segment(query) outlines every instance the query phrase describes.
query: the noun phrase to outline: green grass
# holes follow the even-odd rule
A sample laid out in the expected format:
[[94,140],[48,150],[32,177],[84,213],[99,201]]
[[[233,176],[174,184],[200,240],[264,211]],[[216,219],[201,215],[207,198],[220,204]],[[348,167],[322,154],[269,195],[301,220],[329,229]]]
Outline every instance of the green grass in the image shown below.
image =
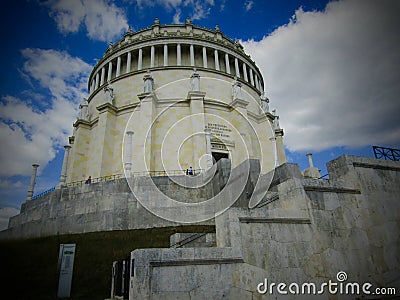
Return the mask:
[[130,251],[140,248],[148,248],[169,247],[169,238],[171,234],[178,232],[206,232],[213,230],[213,226],[191,225],[193,226],[184,226],[121,231],[102,232],[55,236],[22,240],[0,241],[0,280],[2,287],[2,299],[9,299],[4,296],[7,296],[11,299],[38,299],[42,300],[51,299],[56,299],[58,280],[57,267],[59,244],[64,243],[76,243],[76,251],[72,287],[70,299],[104,299],[110,297],[111,274],[112,262],[126,257]]

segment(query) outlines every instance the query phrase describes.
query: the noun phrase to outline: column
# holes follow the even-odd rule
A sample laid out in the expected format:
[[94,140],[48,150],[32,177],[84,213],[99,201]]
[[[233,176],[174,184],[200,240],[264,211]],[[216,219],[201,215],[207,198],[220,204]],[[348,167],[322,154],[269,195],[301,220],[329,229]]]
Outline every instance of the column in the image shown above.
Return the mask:
[[166,43],[164,46],[164,66],[168,66],[168,46]]
[[313,160],[312,159],[312,155],[311,153],[307,153],[306,156],[308,157],[309,167],[310,168],[314,168]]
[[215,64],[215,68],[216,70],[220,70],[219,61],[218,54],[218,50],[215,49],[214,52]]
[[60,185],[64,185],[66,181],[67,174],[67,170],[69,157],[71,146],[67,145],[65,145],[64,148],[64,156],[62,168],[60,178]]
[[125,167],[125,173],[127,178],[131,177],[132,175],[132,139],[134,132],[132,131],[127,131],[126,134],[126,138],[127,138],[125,146],[126,152],[125,160],[126,158]]
[[119,77],[120,75],[121,62],[121,58],[120,55],[117,59],[116,75],[116,77]]
[[248,82],[248,78],[246,65],[247,64],[243,63],[243,71],[244,79],[247,83]]
[[31,178],[30,184],[28,190],[26,201],[30,201],[32,199],[33,191],[34,193],[34,188],[36,181],[35,182],[37,172],[37,168],[40,166],[37,164],[33,164],[32,166],[33,168]]
[[143,53],[142,52],[142,48],[140,48],[138,52],[138,70],[141,70],[142,68],[142,57]]
[[112,61],[110,61],[108,65],[108,71],[107,82],[111,81],[112,73]]
[[194,60],[194,48],[193,44],[190,44],[190,65],[193,66],[195,65]]
[[230,70],[229,60],[229,56],[228,53],[225,53],[225,59],[226,71],[229,75],[231,73]]
[[95,79],[95,88],[96,90],[99,86],[99,73],[97,73]]
[[208,67],[207,56],[207,52],[206,47],[203,47],[202,51],[203,53],[203,67],[206,68]]
[[274,168],[278,166],[279,166],[278,148],[277,145],[277,139],[276,137],[272,137],[268,140],[270,140],[275,151],[274,152]]
[[131,68],[131,54],[130,50],[127,54],[127,62],[126,69],[126,73],[129,73]]
[[208,128],[203,131],[205,131],[206,141],[206,145],[207,163],[207,169],[212,167],[213,165],[212,153],[211,138],[211,129],[208,129]]
[[254,80],[252,68],[250,68],[250,77],[251,83],[254,87]]
[[105,71],[104,66],[101,71],[100,85],[101,87],[104,83],[104,81]]
[[180,66],[181,64],[181,45],[179,44],[177,44],[177,65]]
[[254,82],[255,82],[255,86],[259,91],[258,81],[258,77],[256,73],[255,75]]
[[235,56],[235,74],[237,78],[240,78],[240,74],[238,60]]
[[154,45],[152,46],[151,47],[151,52],[150,63],[150,67],[152,68],[154,67],[155,57],[155,49]]
[[286,162],[286,156],[283,143],[283,137],[282,139],[283,134],[283,130],[278,130],[280,131],[275,131],[276,149],[276,165],[280,165]]

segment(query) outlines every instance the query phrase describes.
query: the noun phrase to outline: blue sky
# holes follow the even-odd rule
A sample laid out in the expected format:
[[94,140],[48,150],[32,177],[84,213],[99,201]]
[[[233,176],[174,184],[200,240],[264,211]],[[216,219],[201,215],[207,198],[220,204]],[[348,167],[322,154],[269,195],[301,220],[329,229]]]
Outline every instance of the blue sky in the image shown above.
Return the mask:
[[26,196],[32,162],[40,164],[35,192],[43,191],[57,184],[61,170],[63,147],[72,131],[72,124],[76,118],[78,105],[87,93],[87,79],[97,59],[102,57],[110,41],[117,42],[129,25],[135,30],[150,26],[157,16],[162,24],[182,23],[188,15],[195,25],[212,28],[217,24],[225,35],[233,39],[239,39],[263,72],[271,108],[276,108],[283,128],[288,161],[299,163],[302,170],[307,167],[306,153],[312,151],[315,165],[326,173],[325,163],[345,153],[373,157],[371,144],[400,148],[400,84],[400,23],[397,13],[400,8],[400,1],[355,1],[351,0],[331,1],[286,0],[282,1],[252,0],[243,1],[221,0],[132,0],[111,1],[101,0],[75,0],[25,1],[6,0],[1,2],[0,17],[2,32],[1,66],[3,71],[0,84],[0,164],[0,229],[4,228],[10,215],[17,213]]

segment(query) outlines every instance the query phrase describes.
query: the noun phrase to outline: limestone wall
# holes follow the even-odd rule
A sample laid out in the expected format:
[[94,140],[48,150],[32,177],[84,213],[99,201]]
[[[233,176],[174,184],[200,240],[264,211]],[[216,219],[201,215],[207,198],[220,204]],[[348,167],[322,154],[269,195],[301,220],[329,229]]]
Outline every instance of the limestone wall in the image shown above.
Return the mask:
[[[122,178],[110,181],[95,183],[74,187],[58,189],[39,198],[27,202],[22,205],[20,214],[10,219],[8,230],[0,232],[0,238],[20,238],[46,236],[60,234],[134,229],[172,226],[181,225],[174,222],[167,221],[156,216],[143,207],[133,194],[126,179]],[[214,181],[199,189],[189,189],[181,188],[166,177],[154,177],[153,179],[162,193],[180,199],[184,202],[193,200],[200,201],[212,196],[214,189],[219,190],[213,184],[220,184]],[[144,190],[148,189],[146,182],[138,178],[138,183]],[[213,224],[212,220],[203,224]]]
[[[328,164],[330,180],[304,179],[296,165],[285,164],[276,170],[271,190],[277,191],[279,198],[262,203],[255,209],[234,206],[215,219],[217,248],[156,249],[132,251],[131,258],[135,264],[131,280],[130,299],[168,299],[172,297],[182,299],[278,299],[282,297],[276,289],[261,296],[256,287],[267,278],[269,282],[291,284],[313,283],[319,289],[321,284],[330,281],[338,283],[337,272],[345,272],[348,278],[342,283],[372,283],[371,291],[380,288],[395,288],[400,295],[400,163],[349,156],[342,156]],[[371,298],[373,295],[337,293],[332,296],[325,287],[325,293],[318,295],[287,295],[283,298],[310,299],[351,299],[363,297]]]
[[[225,185],[231,172],[230,160],[222,159],[210,170],[197,176],[176,176],[138,177],[130,178],[129,182],[124,178],[72,187],[64,187],[55,190],[41,197],[22,204],[20,214],[11,218],[7,230],[0,232],[0,239],[49,236],[60,234],[134,229],[183,225],[176,222],[166,220],[155,215],[156,210],[152,210],[153,214],[143,207],[142,203],[154,203],[160,211],[171,210],[172,217],[176,214],[180,215],[185,208],[176,209],[169,207],[164,200],[168,197],[182,203],[198,203],[211,198],[218,193]],[[213,219],[199,224],[214,224]],[[242,176],[240,169],[235,176]],[[192,185],[197,188],[184,187]],[[138,202],[137,195],[141,196]]]

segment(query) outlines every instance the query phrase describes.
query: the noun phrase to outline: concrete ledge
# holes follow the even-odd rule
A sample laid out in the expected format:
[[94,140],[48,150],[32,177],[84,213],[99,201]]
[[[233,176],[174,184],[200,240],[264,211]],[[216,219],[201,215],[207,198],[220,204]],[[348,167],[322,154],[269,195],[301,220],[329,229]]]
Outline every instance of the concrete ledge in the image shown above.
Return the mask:
[[365,168],[369,168],[385,170],[400,171],[400,166],[400,162],[396,162],[399,164],[399,166],[387,165],[383,165],[381,164],[381,160],[379,160],[379,165],[378,163],[374,164],[372,163],[368,163],[354,162],[353,165],[355,167]]
[[307,191],[327,192],[336,193],[358,194],[361,194],[360,190],[357,189],[347,188],[333,187],[335,186],[330,187],[326,186],[325,187],[321,186],[304,186],[304,190]]
[[311,220],[310,219],[302,218],[272,218],[252,217],[239,217],[239,221],[243,223],[277,223],[296,224],[311,224]]
[[170,266],[184,266],[189,264],[192,265],[203,265],[224,264],[230,264],[241,263],[243,262],[243,258],[225,258],[205,259],[200,258],[198,259],[187,259],[164,261],[150,261],[149,264],[151,267]]

